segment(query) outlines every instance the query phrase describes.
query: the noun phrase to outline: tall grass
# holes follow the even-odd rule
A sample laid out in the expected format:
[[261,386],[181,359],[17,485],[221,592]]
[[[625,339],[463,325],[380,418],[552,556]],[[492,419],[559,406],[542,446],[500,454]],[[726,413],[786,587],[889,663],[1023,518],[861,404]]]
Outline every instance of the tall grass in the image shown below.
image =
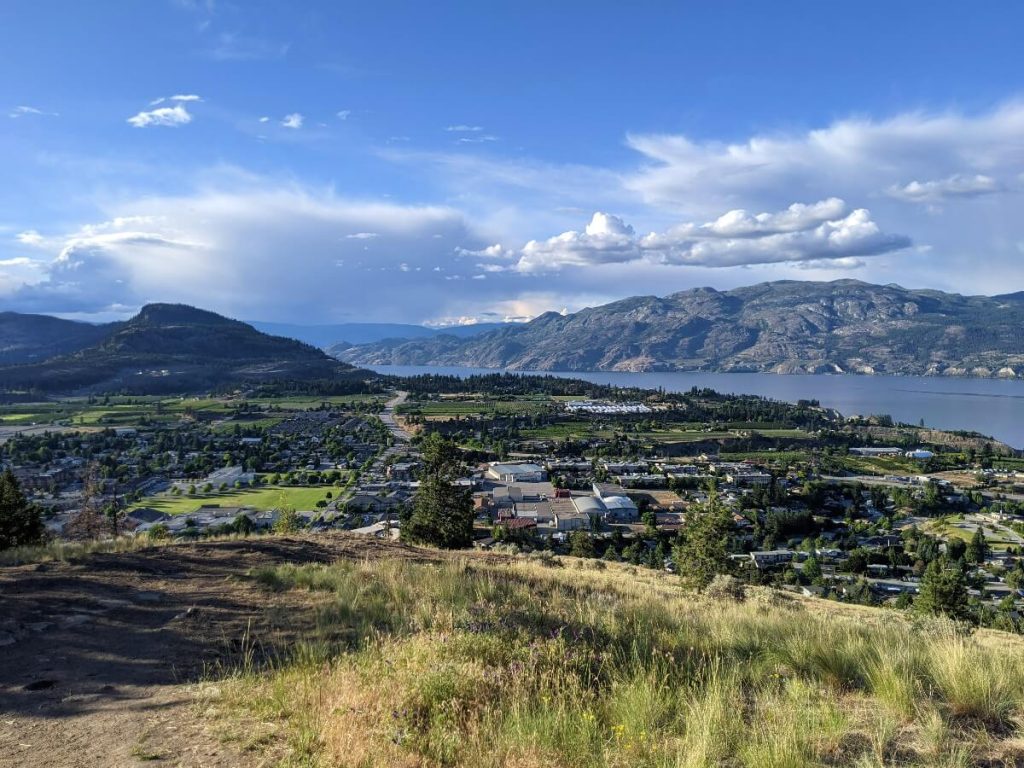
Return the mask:
[[786,768],[821,765],[967,765],[978,750],[1010,761],[1020,759],[1012,725],[1021,714],[1024,682],[1018,658],[1008,650],[988,649],[952,632],[916,634],[899,621],[867,623],[785,604],[702,601],[682,591],[673,580],[656,575],[628,574],[619,565],[600,571],[546,567],[523,558],[510,563],[479,559],[435,565],[390,561],[279,567],[252,574],[270,590],[312,590],[319,606],[316,632],[294,656],[271,670],[243,669],[219,686],[218,712],[250,741],[285,765],[436,766],[642,766]]
[[16,547],[0,551],[0,567],[42,562],[71,561],[95,554],[132,552],[167,543],[144,536],[123,536],[115,538],[78,541],[54,540],[44,544]]

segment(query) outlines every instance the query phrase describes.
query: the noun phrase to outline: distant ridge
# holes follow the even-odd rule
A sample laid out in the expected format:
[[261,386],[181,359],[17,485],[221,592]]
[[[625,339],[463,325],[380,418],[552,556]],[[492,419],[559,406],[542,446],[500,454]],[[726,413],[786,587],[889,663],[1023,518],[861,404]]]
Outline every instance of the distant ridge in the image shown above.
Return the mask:
[[0,364],[22,363],[44,360],[51,357],[76,351],[97,342],[110,333],[113,324],[97,325],[72,321],[44,315],[1,312],[0,317]]
[[956,295],[934,290],[910,290],[897,285],[878,286],[853,279],[828,282],[778,281],[725,291],[701,287],[662,297],[634,297],[567,315],[548,312],[525,324],[509,326],[466,339],[447,337],[402,341],[391,340],[334,350],[341,359],[360,365],[435,365],[503,368],[519,370],[738,371],[782,373],[843,373],[1003,377],[1024,378],[1024,292],[994,297]]
[[250,324],[261,331],[275,335],[290,337],[324,349],[336,346],[346,347],[352,345],[371,343],[387,339],[407,339],[430,338],[443,334],[466,338],[503,327],[506,323],[485,323],[437,328],[411,324],[385,323],[349,323],[318,325],[308,325],[254,321]]
[[[264,334],[245,323],[183,304],[149,304],[127,322],[98,326],[60,321],[70,334],[64,345],[50,345],[60,352],[37,362],[0,366],[0,389],[64,393],[95,391],[158,392],[194,392],[208,389],[284,380],[326,380],[353,374],[355,369],[326,355],[322,350],[295,340]],[[32,349],[32,332],[44,342],[50,326],[42,321],[12,318],[7,326],[20,332],[22,348]]]

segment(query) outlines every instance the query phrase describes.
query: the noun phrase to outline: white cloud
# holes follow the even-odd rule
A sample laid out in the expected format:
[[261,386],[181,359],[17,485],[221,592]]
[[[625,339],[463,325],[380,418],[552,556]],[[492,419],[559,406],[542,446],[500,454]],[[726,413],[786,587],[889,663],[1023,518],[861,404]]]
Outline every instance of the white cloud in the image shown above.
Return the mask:
[[585,267],[641,261],[677,266],[730,267],[793,262],[815,265],[835,261],[848,267],[852,258],[877,255],[905,249],[911,245],[909,237],[883,233],[865,208],[848,211],[843,201],[834,198],[809,205],[795,204],[781,212],[751,215],[742,210],[731,211],[706,224],[683,223],[664,232],[637,237],[632,228],[618,217],[602,212],[596,213],[583,232],[569,231],[543,241],[530,241],[524,246],[515,268],[526,273],[555,271],[567,267]]
[[182,103],[193,102],[200,102],[203,100],[199,95],[193,94],[179,94],[168,97],[160,97],[151,101],[149,106],[156,106],[169,101]]
[[445,128],[445,131],[450,132],[481,132],[485,129],[481,126],[473,125],[458,124],[456,125],[450,125]]
[[340,120],[345,121],[352,115],[352,110],[340,110],[336,113],[336,117]]
[[991,176],[980,174],[971,175],[955,174],[943,179],[921,182],[915,180],[901,186],[895,185],[889,188],[888,193],[892,197],[911,202],[933,203],[952,198],[969,198],[1001,192],[1003,187]]
[[45,240],[41,234],[34,230],[27,230],[16,235],[16,240],[22,244],[32,246],[38,246],[44,243]]
[[266,116],[262,116],[258,118],[258,122],[262,123],[266,123],[270,121],[270,117]]
[[162,107],[148,111],[143,111],[127,119],[128,123],[138,128],[153,126],[177,127],[191,122],[192,117],[185,107],[179,105],[172,107]]
[[46,111],[32,106],[24,105],[20,105],[13,108],[7,115],[11,118],[17,118],[29,116],[46,116],[57,117],[59,113]]
[[797,134],[758,135],[740,143],[697,142],[680,135],[630,134],[628,143],[649,161],[627,179],[626,185],[651,204],[694,211],[742,200],[744,205],[777,203],[779,195],[791,195],[796,189],[823,198],[836,196],[858,200],[904,186],[907,179],[938,178],[935,189],[953,188],[971,178],[966,186],[975,186],[980,175],[997,185],[1000,175],[1024,169],[1024,147],[1018,139],[1024,130],[1024,102],[1014,102],[980,115],[908,113],[884,120],[854,119],[840,120],[826,127]]
[[373,232],[357,232],[345,235],[345,239],[350,239],[365,240],[374,239],[379,237],[379,233]]
[[[247,176],[179,197],[145,197],[110,209],[105,219],[63,235],[47,235],[43,257],[9,268],[0,263],[0,296],[6,308],[48,312],[102,312],[114,305],[134,307],[155,300],[183,301],[240,317],[259,318],[373,319],[419,321],[441,311],[454,312],[463,301],[457,296],[445,296],[441,288],[446,274],[458,274],[467,279],[477,271],[469,263],[461,273],[455,266],[444,274],[431,272],[437,263],[450,263],[452,243],[478,248],[484,245],[460,213],[446,207],[410,206],[349,200],[324,192]],[[495,291],[479,298],[479,305],[493,301]],[[372,251],[363,250],[367,239],[373,239]],[[439,232],[445,237],[437,241],[431,236]]]
[[299,129],[303,126],[304,120],[304,116],[299,113],[292,113],[285,116],[282,120],[281,125],[286,128],[293,129]]

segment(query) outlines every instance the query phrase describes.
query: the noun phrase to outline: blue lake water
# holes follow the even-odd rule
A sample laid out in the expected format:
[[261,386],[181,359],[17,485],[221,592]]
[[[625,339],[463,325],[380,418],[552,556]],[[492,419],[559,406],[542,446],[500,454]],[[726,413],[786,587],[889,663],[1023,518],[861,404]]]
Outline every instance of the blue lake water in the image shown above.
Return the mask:
[[[824,406],[834,408],[846,415],[890,414],[897,421],[916,424],[923,419],[926,425],[939,428],[971,430],[995,437],[1017,448],[1024,448],[1024,380],[1010,380],[922,377],[815,375],[783,375],[752,373],[637,373],[600,372],[550,372],[556,376],[581,379],[602,384],[682,391],[696,387],[707,387],[723,393],[750,394],[791,402],[801,399],[816,399]],[[463,376],[494,373],[495,369],[421,366],[368,366],[381,373],[405,376],[429,373]]]

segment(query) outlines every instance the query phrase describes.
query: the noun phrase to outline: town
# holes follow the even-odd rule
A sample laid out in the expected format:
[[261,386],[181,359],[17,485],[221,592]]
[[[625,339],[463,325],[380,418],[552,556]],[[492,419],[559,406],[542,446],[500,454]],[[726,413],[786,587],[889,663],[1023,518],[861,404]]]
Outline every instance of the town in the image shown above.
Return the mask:
[[427,433],[445,436],[461,448],[460,487],[472,497],[474,547],[501,551],[562,553],[675,571],[673,548],[710,496],[728,512],[730,572],[747,581],[845,601],[908,607],[919,592],[928,566],[941,556],[963,563],[971,614],[988,625],[1017,629],[1024,597],[1024,461],[995,441],[897,425],[884,418],[842,417],[813,403],[785,404],[698,391],[681,396],[602,389],[598,397],[530,392],[480,394],[480,387],[412,380],[407,391],[325,398],[115,398],[50,406],[9,405],[3,459],[24,491],[44,509],[48,534],[59,539],[126,536],[182,539],[288,530],[344,530],[379,538],[397,538],[417,496],[421,463],[419,444]]

